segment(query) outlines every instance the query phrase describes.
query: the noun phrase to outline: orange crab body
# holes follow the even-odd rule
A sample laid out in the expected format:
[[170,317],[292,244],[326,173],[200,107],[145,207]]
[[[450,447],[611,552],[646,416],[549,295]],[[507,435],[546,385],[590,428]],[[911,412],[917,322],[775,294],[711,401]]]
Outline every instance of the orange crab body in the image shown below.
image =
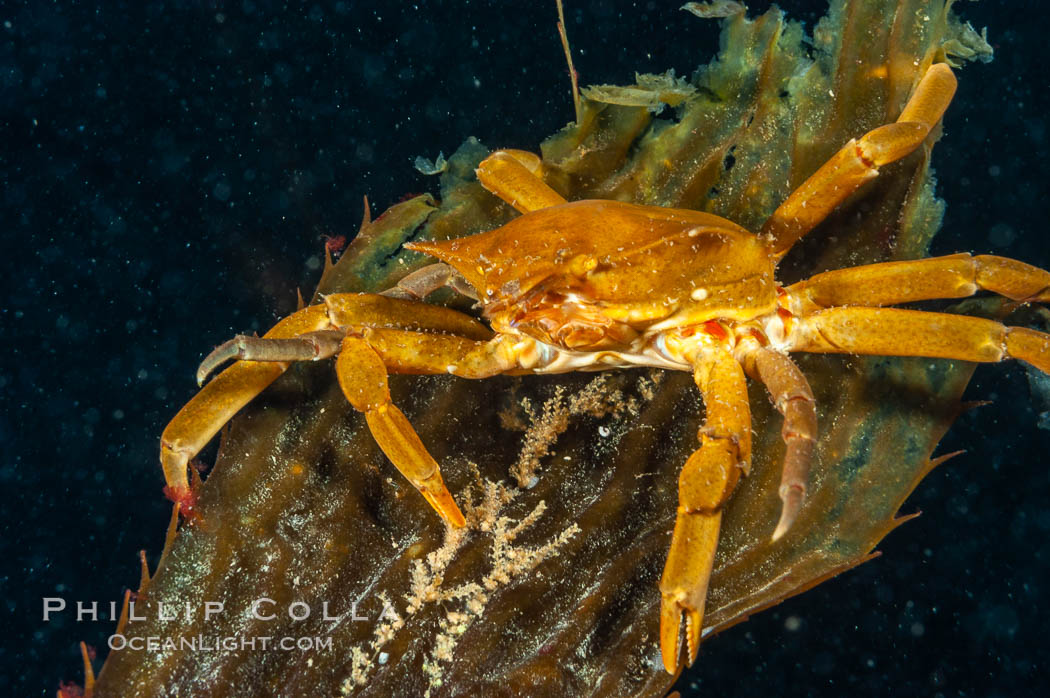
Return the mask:
[[452,265],[478,292],[483,301],[484,315],[496,332],[520,333],[566,353],[623,354],[623,364],[666,365],[657,359],[641,360],[665,331],[697,326],[714,319],[746,321],[775,310],[774,257],[757,236],[722,218],[706,213],[599,200],[567,203],[533,211],[493,231],[441,243],[415,243],[409,247],[432,255]]
[[[456,240],[407,244],[442,261],[411,273],[383,294],[332,294],[282,320],[263,337],[236,337],[215,350],[200,366],[200,381],[229,359],[238,360],[203,388],[174,418],[162,434],[161,461],[174,500],[192,501],[186,464],[226,422],[294,362],[334,357],[338,381],[349,402],[363,414],[381,450],[452,527],[467,524],[434,459],[389,395],[387,373],[448,374],[475,379],[497,375],[593,370],[640,365],[691,371],[707,409],[698,447],[682,468],[676,524],[661,584],[661,653],[668,672],[680,668],[680,624],[685,617],[688,661],[695,659],[724,505],[751,461],[751,423],[746,377],[762,382],[783,419],[785,451],[780,490],[782,514],[771,534],[776,541],[789,530],[803,504],[817,426],[814,393],[789,355],[790,351],[940,357],[976,361],[1020,359],[1050,373],[1050,335],[978,318],[882,307],[936,298],[960,298],[984,289],[1020,301],[1050,302],[1050,273],[1013,260],[965,254],[828,271],[783,289],[775,281],[776,266],[793,244],[886,165],[919,147],[946,110],[956,87],[952,72],[941,63],[928,69],[897,122],[854,138],[785,200],[757,233],[708,213],[605,201],[567,201],[544,182],[540,158],[520,151],[496,151],[476,171],[483,186],[525,214],[498,229]],[[483,320],[423,301],[429,293],[445,285],[479,301]]]

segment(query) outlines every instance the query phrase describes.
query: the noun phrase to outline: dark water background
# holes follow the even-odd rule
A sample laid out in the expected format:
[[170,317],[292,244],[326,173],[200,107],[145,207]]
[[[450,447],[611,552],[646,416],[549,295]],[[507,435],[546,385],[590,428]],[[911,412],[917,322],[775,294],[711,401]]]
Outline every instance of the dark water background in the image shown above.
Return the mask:
[[[353,234],[367,193],[377,213],[409,193],[436,190],[436,182],[413,171],[414,156],[448,154],[472,134],[487,145],[532,148],[573,117],[552,2],[291,3],[241,2],[0,3],[0,245],[0,449],[0,584],[6,612],[0,654],[0,693],[16,696],[53,695],[60,678],[82,680],[77,645],[82,639],[104,650],[110,623],[41,622],[41,596],[114,601],[138,581],[137,551],[146,549],[155,565],[170,507],[162,497],[156,442],[165,423],[194,392],[193,372],[203,353],[237,332],[262,331],[295,306],[295,288],[313,289],[325,236]],[[1039,410],[1020,365],[980,367],[968,396],[996,402],[961,418],[939,451],[969,451],[931,475],[903,509],[925,513],[883,542],[883,557],[708,641],[681,687],[684,695],[881,695],[1039,695],[1048,689],[1050,481],[1050,432],[1037,428]],[[958,3],[963,16],[988,29],[996,62],[966,67],[935,158],[940,192],[949,210],[933,252],[977,251],[1007,254],[1050,268],[1047,142],[1046,10],[1041,2]],[[635,71],[690,73],[717,50],[717,26],[677,10],[681,2],[567,1],[568,24],[582,83],[629,83]],[[812,27],[824,3],[784,0],[785,9]]]

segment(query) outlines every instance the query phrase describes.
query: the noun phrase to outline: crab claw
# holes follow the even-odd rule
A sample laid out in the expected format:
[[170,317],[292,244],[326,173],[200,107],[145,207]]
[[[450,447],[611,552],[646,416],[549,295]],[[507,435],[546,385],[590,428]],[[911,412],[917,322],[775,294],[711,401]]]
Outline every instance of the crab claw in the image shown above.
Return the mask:
[[680,507],[666,564],[660,585],[661,595],[660,647],[664,666],[667,672],[673,675],[681,668],[680,657],[681,620],[684,614],[688,665],[695,661],[699,648],[705,603],[717,545],[721,516],[721,511],[692,512]]
[[702,621],[702,610],[690,607],[684,593],[671,594],[663,592],[661,602],[660,644],[663,663],[666,671],[671,674],[676,674],[680,667],[679,660],[681,648],[681,625],[683,614],[685,619],[685,631],[689,665],[695,661],[698,652]]

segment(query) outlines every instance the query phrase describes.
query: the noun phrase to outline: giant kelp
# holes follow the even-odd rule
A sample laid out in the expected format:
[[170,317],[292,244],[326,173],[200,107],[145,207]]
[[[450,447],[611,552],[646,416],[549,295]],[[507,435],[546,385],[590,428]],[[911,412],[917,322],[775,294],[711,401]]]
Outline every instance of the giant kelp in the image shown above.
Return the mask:
[[[660,694],[669,684],[655,649],[659,581],[677,500],[677,472],[693,447],[702,412],[690,376],[646,371],[466,381],[445,377],[399,377],[390,381],[394,395],[437,458],[471,525],[465,532],[447,531],[406,482],[397,477],[323,365],[297,365],[231,423],[199,503],[199,520],[183,528],[153,578],[141,588],[137,612],[148,619],[125,626],[128,638],[331,637],[331,648],[305,652],[168,649],[112,652],[95,687],[95,695],[334,695]],[[838,1],[807,43],[802,28],[774,9],[751,21],[741,14],[725,20],[720,55],[690,80],[641,75],[629,91],[605,87],[587,91],[579,121],[542,144],[547,181],[569,199],[598,197],[709,210],[755,229],[790,191],[849,138],[895,118],[916,80],[932,60],[980,51],[983,44],[939,1]],[[970,369],[948,362],[799,356],[821,407],[821,439],[808,502],[790,535],[775,546],[768,542],[779,504],[780,425],[760,388],[753,391],[755,467],[729,504],[705,619],[712,632],[863,561],[895,523],[896,509],[931,466],[932,449],[957,412]],[[406,239],[458,237],[494,227],[514,214],[481,188],[471,172],[488,150],[473,140],[456,152],[442,176],[440,198],[416,197],[365,223],[352,248],[321,278],[318,293],[383,289],[425,260],[400,248]],[[812,234],[784,265],[785,283],[826,268],[922,255],[940,220],[941,206],[932,196],[928,146],[892,167]],[[252,617],[251,602],[272,598],[273,620]],[[168,620],[158,616],[157,602],[197,611]],[[312,608],[309,618],[293,622],[284,610],[298,601]],[[674,118],[658,118],[659,102],[676,103]],[[207,601],[224,603],[223,613],[203,619]]]

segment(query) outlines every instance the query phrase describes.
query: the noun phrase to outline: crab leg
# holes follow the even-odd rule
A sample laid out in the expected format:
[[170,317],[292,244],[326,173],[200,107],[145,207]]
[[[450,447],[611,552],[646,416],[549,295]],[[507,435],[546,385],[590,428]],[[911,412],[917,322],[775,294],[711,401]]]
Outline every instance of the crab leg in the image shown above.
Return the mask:
[[[240,361],[223,372],[198,392],[176,415],[166,427],[161,438],[161,462],[171,498],[176,502],[188,500],[190,493],[186,465],[233,415],[265,389],[287,369],[289,363],[282,361],[266,362]],[[282,320],[264,335],[268,339],[286,339],[328,328],[330,324],[326,306],[314,305],[303,309]]]
[[797,241],[821,222],[844,200],[866,182],[879,174],[878,168],[901,159],[915,150],[924,140],[942,116],[954,94],[957,83],[953,73],[947,65],[940,63],[931,66],[920,81],[896,123],[881,126],[856,139],[852,139],[794,191],[774,212],[762,228],[762,235],[770,237],[772,249],[778,258],[783,256]]
[[383,291],[379,295],[403,299],[420,300],[437,290],[446,286],[465,296],[474,300],[478,300],[477,294],[471,285],[456,271],[450,266],[444,263],[435,263],[423,267],[407,275],[398,281],[395,287]]
[[430,334],[390,328],[366,328],[360,337],[348,336],[343,340],[336,366],[339,383],[349,402],[365,415],[370,431],[381,449],[395,466],[417,489],[446,522],[457,527],[465,526],[465,520],[442,479],[439,466],[427,450],[406,417],[391,401],[388,385],[388,372],[435,374],[448,373],[467,378],[483,378],[505,372],[519,365],[519,356],[513,340],[504,337],[484,342],[451,335]]
[[197,375],[198,385],[202,385],[209,375],[219,366],[232,359],[265,362],[313,361],[329,358],[338,352],[343,333],[336,330],[320,330],[306,333],[290,339],[284,339],[238,335],[219,346],[204,359],[198,368]]
[[891,308],[848,307],[821,310],[801,318],[799,326],[792,334],[792,350],[820,353],[844,353],[893,356],[918,356],[954,359],[976,362],[996,362],[1008,359],[1021,359],[1045,373],[1050,373],[1050,335],[1021,327],[1009,327],[991,320],[967,316]]
[[524,353],[514,338],[504,336],[490,341],[484,342],[453,335],[430,334],[390,328],[372,328],[364,330],[362,335],[379,355],[390,372],[402,374],[439,374],[446,373],[464,378],[481,379],[504,373],[515,373],[524,358]]
[[[162,434],[160,459],[171,498],[177,501],[190,501],[190,490],[186,466],[223,425],[282,374],[294,358],[287,354],[305,351],[297,338],[305,337],[310,344],[334,328],[405,327],[419,330],[451,333],[475,340],[486,340],[492,336],[491,330],[472,318],[447,308],[369,294],[333,294],[325,298],[324,303],[305,308],[282,320],[261,338],[247,342],[245,350],[258,360],[237,361],[207,384],[175,415]],[[240,351],[235,342],[223,346],[206,359],[199,374],[208,373],[226,359],[237,358]],[[268,348],[269,340],[293,340],[291,344],[277,344],[274,349]]]
[[960,298],[970,296],[980,290],[987,290],[1016,301],[1050,302],[1050,272],[1012,259],[989,255],[961,254],[919,260],[880,263],[825,272],[786,288],[788,297],[823,307],[860,305],[865,306],[878,306],[941,298]]
[[348,336],[344,338],[336,365],[338,380],[345,395],[354,408],[364,413],[369,429],[379,446],[395,466],[417,489],[446,522],[456,527],[465,526],[465,519],[444,483],[437,463],[426,449],[405,416],[391,401],[387,378],[387,369],[378,353],[362,338]]
[[397,328],[427,332],[445,333],[480,340],[487,340],[493,336],[492,330],[472,317],[446,307],[374,294],[343,293],[326,296],[323,300],[333,325],[340,328],[360,329],[370,327],[382,327]]
[[536,154],[519,150],[501,150],[493,153],[483,160],[475,171],[483,187],[523,213],[566,203],[565,199],[542,180],[542,160]]
[[390,370],[400,373],[452,374],[470,378],[483,378],[504,372],[517,364],[512,345],[505,339],[482,342],[452,335],[429,334],[389,328],[366,328],[361,337],[349,336],[343,339],[336,367],[339,383],[349,402],[365,415],[370,431],[381,449],[395,466],[417,489],[446,522],[457,527],[465,525],[464,518],[443,481],[438,464],[428,452],[406,417],[391,401],[387,377]]
[[797,366],[787,355],[765,347],[757,346],[743,357],[746,371],[765,385],[776,408],[783,418],[782,437],[786,446],[779,493],[782,503],[781,517],[772,535],[772,540],[776,541],[787,532],[795,520],[804,500],[817,431],[817,420],[814,396],[806,378]]
[[741,366],[732,355],[723,350],[700,357],[694,375],[706,408],[706,420],[698,435],[702,444],[690,457],[682,470],[679,482],[679,505],[669,553],[660,586],[662,596],[660,634],[661,653],[665,669],[673,674],[679,669],[681,618],[685,615],[688,664],[695,660],[698,650],[707,590],[718,542],[722,508],[735,486],[741,471],[749,468],[751,423],[745,375]]

